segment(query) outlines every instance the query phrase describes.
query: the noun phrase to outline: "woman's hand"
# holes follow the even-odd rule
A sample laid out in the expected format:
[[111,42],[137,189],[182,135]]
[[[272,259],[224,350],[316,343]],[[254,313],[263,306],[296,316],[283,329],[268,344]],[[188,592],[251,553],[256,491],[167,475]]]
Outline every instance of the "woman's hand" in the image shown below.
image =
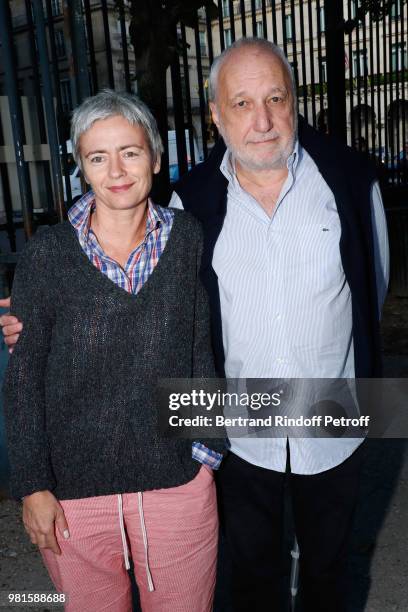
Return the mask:
[[[0,316],[0,326],[1,326],[5,344],[9,347],[9,353],[12,353],[15,345],[17,343],[18,339],[23,327],[21,322],[17,318],[13,316],[8,313]],[[0,307],[5,308],[10,308],[10,298],[6,298],[4,299],[0,299]]]
[[61,550],[56,539],[55,530],[56,528],[65,539],[69,539],[69,532],[68,527],[62,507],[53,494],[49,491],[40,491],[25,497],[23,501],[23,522],[26,530],[30,537],[32,543],[38,545],[40,549],[50,548],[55,554],[61,555]]

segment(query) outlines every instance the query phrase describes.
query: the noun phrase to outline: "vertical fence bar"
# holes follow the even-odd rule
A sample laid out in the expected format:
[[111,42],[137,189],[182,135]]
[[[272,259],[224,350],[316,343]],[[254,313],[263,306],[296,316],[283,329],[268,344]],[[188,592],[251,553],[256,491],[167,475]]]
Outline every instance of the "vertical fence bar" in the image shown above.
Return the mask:
[[[350,119],[351,145],[354,146],[355,136],[354,108],[354,77],[353,54],[353,30],[348,33],[348,59],[349,81],[350,103]],[[351,0],[348,0],[348,15],[347,19],[349,22],[352,18],[351,5]]]
[[264,0],[262,0],[262,15],[263,31],[263,35],[265,39],[268,39],[267,20],[266,7],[266,1]]
[[221,52],[225,49],[224,32],[223,17],[223,5],[221,1],[218,4],[218,14],[219,30],[220,46]]
[[273,42],[277,43],[278,39],[277,32],[277,27],[276,6],[276,0],[271,0],[271,10],[272,28],[273,36],[272,38]]
[[235,40],[235,23],[234,12],[233,1],[229,0],[229,6],[228,4],[229,10],[229,19],[230,21],[231,37],[233,43]]
[[375,162],[376,129],[375,104],[375,90],[374,86],[375,80],[375,74],[374,67],[375,63],[374,58],[374,43],[373,20],[371,15],[369,15],[369,54],[371,71],[370,86],[370,96],[371,102],[370,106],[371,112],[371,124],[372,128],[371,133],[371,146],[368,148],[371,152],[371,159]]
[[[324,90],[323,92],[324,85],[322,61],[322,35],[320,15],[320,0],[316,0],[316,12],[317,34],[318,65],[319,81],[319,94],[320,116],[323,121],[325,112],[324,107]],[[329,71],[329,59],[328,54],[329,48],[329,44],[326,44],[326,60],[327,74]],[[331,99],[329,105],[329,94],[327,97],[328,105],[330,108],[332,100]],[[327,18],[326,22],[330,20]],[[335,34],[332,31],[331,34]]]
[[106,56],[107,65],[108,71],[108,75],[109,85],[113,90],[115,86],[113,67],[111,42],[110,38],[109,19],[107,0],[101,0],[102,16],[105,42]]
[[4,1],[0,3],[0,37],[5,79],[6,91],[8,96],[13,137],[16,159],[17,174],[21,199],[25,233],[28,238],[33,234],[33,200],[28,165],[24,158],[24,130],[23,115],[20,98],[17,87],[17,69],[12,36],[12,24],[9,3]]
[[[403,48],[399,46],[401,43],[399,39],[399,29],[398,24],[400,12],[399,11],[399,2],[396,0],[395,5],[395,9],[396,13],[394,23],[396,56],[395,77],[395,94],[394,107],[396,107],[395,121],[396,125],[396,151],[394,157],[396,161],[396,166],[395,170],[397,174],[397,182],[401,184],[401,175],[399,171],[400,161],[401,142],[400,135],[400,128],[401,110],[402,110],[400,102],[400,83],[401,67],[403,52]],[[401,49],[401,58],[400,56],[399,49]]]
[[96,62],[96,58],[93,33],[92,20],[92,16],[90,4],[90,0],[83,0],[84,2],[85,22],[86,26],[87,40],[89,51],[89,58],[91,71],[92,89],[92,93],[96,94],[98,90],[98,78]]
[[300,27],[301,41],[301,54],[302,76],[302,86],[303,108],[303,113],[306,121],[309,122],[309,117],[307,99],[307,83],[306,60],[305,35],[304,9],[303,2],[299,2],[299,9],[301,28]]
[[70,0],[69,7],[69,22],[71,38],[73,62],[74,66],[77,104],[80,104],[84,99],[90,95],[90,87],[88,69],[87,47],[84,27],[82,7],[82,0]]
[[[47,137],[42,99],[40,80],[36,47],[32,9],[30,0],[25,0],[25,8],[28,30],[28,35],[30,51],[30,55],[34,88],[37,109],[37,115],[40,140],[43,144],[47,141]],[[44,171],[44,177],[47,185],[51,185],[51,175],[48,161],[41,161],[41,165]],[[52,191],[49,189],[46,190],[47,206],[48,213],[54,210],[54,205],[52,197]]]
[[388,127],[389,129],[388,120],[388,108],[387,110],[388,94],[387,89],[388,85],[387,64],[387,51],[386,28],[385,16],[384,14],[382,23],[383,31],[382,41],[383,43],[382,48],[383,56],[384,78],[384,142],[385,154],[384,159],[387,170],[388,170],[389,158],[389,140]]
[[61,156],[64,178],[67,202],[69,208],[72,204],[72,196],[70,174],[67,158],[66,135],[64,132],[64,126],[62,125],[63,115],[62,101],[60,87],[60,81],[58,61],[56,50],[54,25],[52,11],[51,0],[46,0],[47,19],[48,23],[50,46],[52,63],[51,61],[54,83],[54,94],[56,99],[57,113],[57,125],[59,134],[59,138],[62,155]]
[[129,64],[129,58],[127,44],[126,20],[124,3],[123,0],[118,0],[119,17],[121,33],[121,38],[123,57],[124,67],[125,85],[126,91],[130,93],[131,91],[130,71]]
[[[364,106],[363,110],[364,112],[364,131],[365,147],[368,151],[368,146],[369,140],[368,136],[369,132],[368,117],[368,68],[369,70],[368,62],[367,43],[366,20],[366,15],[364,15],[362,19],[362,31],[363,53],[363,65],[364,69],[363,76]],[[359,147],[364,150],[363,146]]]
[[[356,31],[356,80],[357,86],[356,86],[358,98],[359,102],[357,106],[358,111],[357,115],[358,137],[358,149],[361,150],[361,142],[362,124],[361,109],[362,111],[360,94],[361,88],[361,57],[360,34],[360,19],[357,20]],[[355,143],[352,145],[355,146]],[[364,68],[364,62],[363,65]]]
[[246,15],[245,4],[245,0],[240,0],[240,8],[241,18],[242,32],[242,36],[245,37],[246,37]]
[[190,87],[189,70],[188,60],[187,53],[187,45],[185,28],[184,24],[181,24],[181,37],[183,53],[183,64],[184,78],[186,94],[186,108],[187,122],[189,138],[189,144],[191,163],[194,168],[196,162],[195,157],[194,144],[194,140],[192,116],[192,111]]
[[253,37],[256,37],[257,32],[256,17],[256,11],[255,0],[251,0],[251,15],[252,29],[252,33]]
[[400,1],[401,27],[401,37],[402,59],[401,73],[402,107],[402,134],[403,138],[402,142],[403,150],[403,156],[402,165],[403,173],[402,178],[406,180],[408,179],[408,136],[406,123],[407,119],[406,112],[406,74],[407,66],[406,59],[408,51],[406,47],[407,46],[407,42],[405,38],[404,27],[404,7],[405,3],[401,0]]
[[[390,163],[392,180],[394,184],[395,178],[395,126],[397,113],[395,111],[396,107],[393,100],[393,90],[396,70],[394,71],[392,64],[392,47],[393,43],[392,22],[391,17],[387,15],[388,19],[388,48],[389,58],[391,61],[390,65],[389,80],[390,108],[389,144],[390,146]],[[395,58],[396,64],[396,68],[398,67],[398,51],[396,48],[396,54]]]
[[297,40],[296,31],[295,8],[295,0],[291,0],[290,7],[291,5],[291,18],[292,40],[292,64],[294,72],[295,81],[298,86],[299,80],[298,66],[297,53]]
[[313,126],[316,127],[317,125],[316,115],[315,86],[314,54],[313,35],[312,3],[312,0],[308,0],[308,13],[309,35],[309,52],[310,62],[311,84],[311,94],[312,116]]
[[202,134],[203,154],[205,160],[208,155],[207,138],[206,115],[206,103],[204,94],[203,75],[200,48],[199,25],[198,14],[195,19],[194,28],[197,63],[197,68],[198,88],[199,94],[200,114],[201,130]]
[[[6,218],[6,228],[11,251],[16,252],[16,238],[15,229],[13,221],[13,216],[12,199],[10,187],[10,183],[7,168],[7,163],[0,163],[0,173]],[[0,146],[4,146],[5,143],[4,139],[3,128],[0,114]]]
[[[343,25],[344,21],[343,2],[338,2],[334,3],[329,0],[324,0],[325,29],[327,73],[327,86],[328,118],[329,132],[344,142],[347,142],[346,98],[345,79],[344,44],[344,36]],[[318,17],[318,31],[321,31],[320,16],[320,4],[318,3],[319,8]],[[319,57],[321,60],[321,46],[319,49]]]
[[287,40],[286,19],[286,12],[285,8],[286,2],[285,0],[281,0],[281,21],[282,25],[283,43],[283,47],[285,55],[287,56],[288,52],[287,44]]
[[56,126],[56,120],[49,64],[48,50],[47,43],[42,0],[33,0],[33,7],[37,38],[40,68],[42,76],[43,89],[50,154],[54,191],[54,196],[56,200],[56,210],[60,221],[65,217],[63,191],[58,138]]
[[[187,160],[187,154],[185,138],[184,113],[183,102],[183,94],[181,84],[180,66],[178,53],[176,54],[170,66],[173,97],[174,114],[176,135],[176,141],[178,164],[180,177],[188,171]],[[177,26],[175,26],[175,38],[178,39]]]
[[213,63],[214,57],[213,47],[212,34],[211,20],[209,14],[209,13],[206,8],[206,27],[207,35],[208,49],[209,61],[210,65]]
[[379,124],[378,137],[378,141],[379,153],[381,164],[383,160],[382,149],[382,133],[383,117],[383,113],[381,105],[381,72],[380,68],[381,64],[381,58],[380,51],[381,47],[380,42],[380,25],[379,20],[377,20],[375,29],[376,47],[376,54],[377,76],[377,111]]

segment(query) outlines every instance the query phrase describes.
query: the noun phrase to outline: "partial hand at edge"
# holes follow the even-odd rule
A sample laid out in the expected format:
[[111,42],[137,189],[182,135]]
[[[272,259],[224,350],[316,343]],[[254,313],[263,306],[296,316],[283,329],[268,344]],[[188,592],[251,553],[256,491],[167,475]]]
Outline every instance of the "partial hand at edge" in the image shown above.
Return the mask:
[[[9,353],[12,353],[15,345],[23,328],[22,324],[17,318],[13,316],[8,313],[0,316],[0,326],[1,326],[5,344],[9,347]],[[6,298],[0,300],[0,307],[5,308],[10,308],[10,297]]]
[[32,543],[38,545],[40,549],[51,549],[55,554],[60,555],[61,551],[56,538],[56,528],[64,539],[69,539],[69,534],[68,525],[62,507],[53,494],[49,491],[40,491],[25,497],[23,501],[23,522],[26,530],[30,537]]

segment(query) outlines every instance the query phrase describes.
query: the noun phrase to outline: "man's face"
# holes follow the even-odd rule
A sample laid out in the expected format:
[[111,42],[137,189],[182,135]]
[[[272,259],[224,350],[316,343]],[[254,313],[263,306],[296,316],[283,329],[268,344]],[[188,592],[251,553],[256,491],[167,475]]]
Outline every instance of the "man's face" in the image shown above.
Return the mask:
[[271,54],[259,49],[252,48],[236,50],[222,65],[218,77],[217,99],[210,104],[214,122],[237,162],[244,168],[256,171],[278,169],[286,167],[286,162],[293,149],[295,137],[295,121],[293,109],[293,97],[290,78],[280,60]]

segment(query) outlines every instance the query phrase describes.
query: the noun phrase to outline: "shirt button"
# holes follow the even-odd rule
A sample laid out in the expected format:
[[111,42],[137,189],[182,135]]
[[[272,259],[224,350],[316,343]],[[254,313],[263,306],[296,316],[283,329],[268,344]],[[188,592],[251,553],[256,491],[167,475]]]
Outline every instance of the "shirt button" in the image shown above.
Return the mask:
[[279,321],[281,318],[281,314],[279,313],[275,316],[275,320]]

